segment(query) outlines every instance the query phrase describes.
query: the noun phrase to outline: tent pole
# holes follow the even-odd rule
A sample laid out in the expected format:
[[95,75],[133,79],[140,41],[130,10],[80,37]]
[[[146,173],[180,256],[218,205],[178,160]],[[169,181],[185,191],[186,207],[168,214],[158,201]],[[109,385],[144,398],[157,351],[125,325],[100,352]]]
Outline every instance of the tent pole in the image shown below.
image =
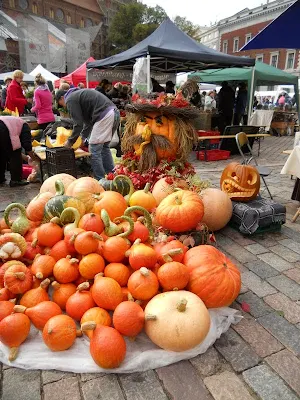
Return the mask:
[[89,88],[89,73],[90,69],[87,68],[86,71],[86,87]]
[[255,76],[255,64],[252,68],[251,85],[250,91],[250,95],[248,109],[248,126],[249,124],[250,118],[253,112],[253,108],[254,94]]
[[147,54],[147,93],[150,94],[151,90],[151,61],[150,63],[151,59],[150,54]]

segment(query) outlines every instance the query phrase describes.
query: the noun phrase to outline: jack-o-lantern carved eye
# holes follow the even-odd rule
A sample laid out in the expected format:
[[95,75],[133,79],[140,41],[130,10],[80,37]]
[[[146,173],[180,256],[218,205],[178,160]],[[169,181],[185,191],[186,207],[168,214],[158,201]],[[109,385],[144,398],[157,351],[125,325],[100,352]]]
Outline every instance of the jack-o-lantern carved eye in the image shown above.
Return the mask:
[[249,174],[247,179],[247,183],[250,185],[252,185],[256,184],[258,177],[258,175],[256,174]]
[[142,123],[146,124],[147,121],[145,116],[144,115],[140,117],[140,123]]
[[239,181],[239,177],[237,176],[236,172],[232,172],[231,174],[231,178],[236,181],[238,182]]

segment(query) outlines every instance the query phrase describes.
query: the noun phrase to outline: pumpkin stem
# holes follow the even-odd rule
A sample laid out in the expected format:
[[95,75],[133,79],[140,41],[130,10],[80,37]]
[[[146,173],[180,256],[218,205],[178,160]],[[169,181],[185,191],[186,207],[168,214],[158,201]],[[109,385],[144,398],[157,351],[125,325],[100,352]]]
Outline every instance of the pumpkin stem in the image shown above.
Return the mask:
[[51,328],[48,329],[48,334],[51,334],[53,331],[53,329]]
[[82,330],[81,329],[77,329],[76,332],[76,337],[82,337],[83,335]]
[[185,299],[181,299],[177,304],[177,310],[180,312],[185,312],[186,310],[187,300]]
[[81,284],[77,286],[77,291],[81,292],[81,291],[89,289],[90,285],[89,282],[85,282],[81,283]]
[[13,312],[16,313],[25,313],[25,312],[27,308],[27,307],[20,305],[15,305],[13,309]]
[[42,255],[39,253],[35,255],[34,260],[35,260]]
[[17,299],[15,297],[14,299],[11,299],[8,301],[12,303],[15,304]]
[[176,288],[173,288],[173,291],[179,291],[178,287],[174,287]]
[[117,236],[125,238],[126,237],[127,237],[133,232],[134,228],[134,222],[132,218],[124,215],[123,216],[115,218],[114,221],[115,222],[117,222],[119,220],[124,220],[128,222],[129,224],[129,229],[126,231],[122,233],[119,233]]
[[95,240],[96,239],[100,241],[104,241],[103,240],[102,236],[95,232],[93,232],[92,236]]
[[81,331],[84,332],[90,330],[95,330],[96,326],[97,326],[96,322],[92,321],[88,321],[84,323],[81,326]]
[[41,288],[46,289],[50,284],[50,279],[46,278],[48,279],[43,280],[40,285]]
[[145,224],[147,228],[149,231],[149,239],[152,240],[154,239],[154,232],[152,223],[152,219],[150,214],[145,208],[138,206],[133,206],[126,209],[124,214],[125,216],[129,216],[134,212],[138,212],[142,214],[145,219]]
[[128,337],[129,341],[134,342],[136,339],[135,335],[134,337],[129,337],[129,339]]
[[62,181],[61,180],[57,180],[55,183],[55,188],[56,192],[55,196],[64,195],[65,191],[64,185]]
[[61,224],[61,222],[60,218],[56,217],[54,217],[49,221],[54,224],[59,225]]
[[37,279],[43,279],[43,275],[42,272],[37,272],[35,276],[36,276]]
[[141,267],[139,271],[140,271],[141,274],[145,277],[149,276],[149,270],[147,268],[143,267]]
[[182,203],[181,198],[180,200],[178,196],[175,196],[175,202],[177,205],[181,205]]
[[56,281],[53,281],[51,285],[55,291],[56,290],[59,289],[61,285]]
[[75,258],[71,258],[70,260],[70,264],[74,264],[79,263],[79,260]]
[[152,320],[157,320],[157,316],[156,315],[148,314],[146,315],[145,316],[145,320],[149,321]]
[[66,258],[67,259],[71,260],[70,259],[72,258],[71,255],[67,255]]
[[111,221],[109,215],[106,210],[102,209],[101,212],[101,218],[103,222],[105,227],[104,231],[106,235],[110,237],[118,235],[120,232],[121,234],[121,229],[118,225]]
[[9,353],[8,361],[9,359],[9,361],[13,361],[17,358],[19,347],[11,347]]
[[11,203],[10,205],[6,207],[5,211],[3,216],[6,223],[10,229],[14,221],[11,221],[9,218],[10,211],[13,209],[19,209],[21,216],[22,217],[26,218],[28,222],[28,220],[26,216],[26,210],[24,206],[22,204],[18,203]]
[[20,280],[24,280],[25,278],[25,273],[23,272],[16,272],[12,275],[14,275],[14,277]]
[[162,257],[165,262],[171,262],[173,261],[173,257],[176,255],[184,253],[182,252],[184,251],[180,248],[176,249],[169,250],[167,253],[162,254]]
[[100,273],[99,273],[94,276],[94,281],[96,278],[103,277],[104,277],[104,273],[102,272]]
[[63,211],[60,216],[60,220],[63,225],[65,225],[64,230],[64,234],[65,234],[77,228],[81,217],[79,212],[76,208],[72,207],[68,207],[63,210]]
[[36,247],[38,243],[38,239],[37,238],[33,240],[31,244],[31,247],[34,248]]
[[144,190],[144,192],[147,193],[149,192],[151,185],[151,183],[149,182],[145,185]]
[[128,296],[128,301],[134,302],[135,301],[133,297],[129,291]]

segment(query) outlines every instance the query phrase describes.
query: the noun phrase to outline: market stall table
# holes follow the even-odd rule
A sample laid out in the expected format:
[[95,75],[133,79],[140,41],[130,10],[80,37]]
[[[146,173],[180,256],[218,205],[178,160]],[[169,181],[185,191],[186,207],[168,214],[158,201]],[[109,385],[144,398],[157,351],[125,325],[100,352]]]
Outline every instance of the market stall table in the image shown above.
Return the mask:
[[[292,199],[300,201],[300,146],[296,146],[291,152],[284,166],[281,171],[281,174],[293,175],[297,177],[297,178],[292,196]],[[300,215],[300,208],[298,208],[298,209],[291,222],[295,222]],[[288,149],[283,153],[287,154]]]
[[266,129],[265,130],[269,131],[270,129],[274,113],[274,111],[272,110],[256,110],[251,116],[249,120],[249,125],[254,126],[260,127],[264,127]]

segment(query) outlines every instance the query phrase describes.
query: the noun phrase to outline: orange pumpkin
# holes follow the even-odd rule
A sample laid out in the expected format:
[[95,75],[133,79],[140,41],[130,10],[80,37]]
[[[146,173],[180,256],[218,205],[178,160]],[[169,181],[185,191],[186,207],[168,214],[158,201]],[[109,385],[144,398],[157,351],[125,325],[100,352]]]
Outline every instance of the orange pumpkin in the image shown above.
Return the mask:
[[103,188],[96,179],[89,177],[83,177],[76,180],[69,185],[66,191],[66,195],[69,196],[75,197],[81,200],[84,204],[86,208],[86,212],[90,212],[92,210],[96,200],[95,196],[99,195],[100,193],[105,192]]
[[255,198],[259,192],[260,188],[260,176],[258,170],[253,166],[248,164],[244,165],[234,162],[228,164],[223,171],[221,177],[220,181],[221,189],[228,195],[231,200],[245,202],[249,201]]
[[28,316],[30,320],[33,324],[38,330],[42,330],[49,319],[57,315],[61,315],[62,312],[59,306],[55,303],[51,301],[44,301],[30,308],[23,307],[18,305],[14,307],[14,312],[23,313]]
[[26,208],[26,215],[29,220],[34,221],[42,221],[44,214],[44,208],[49,199],[51,199],[54,195],[53,193],[49,192],[43,192],[45,193],[41,193],[32,199]]
[[0,289],[0,301],[7,301],[14,298],[15,296],[15,294],[14,294],[7,289],[8,288],[4,288]]
[[80,228],[76,228],[71,231],[68,231],[64,236],[64,240],[66,244],[70,254],[75,253],[76,253],[76,251],[74,245],[76,237],[81,233],[85,231],[84,230]]
[[224,254],[214,247],[209,245],[201,245],[188,250],[184,258],[183,263],[188,267],[190,274],[190,279],[187,288],[190,291],[198,295],[208,308],[214,308],[228,306],[236,299],[239,294],[241,286],[241,278],[239,270],[237,268]]
[[42,185],[40,189],[40,193],[50,192],[54,195],[56,194],[56,190],[55,185],[56,181],[61,181],[63,184],[65,191],[66,191],[69,185],[77,179],[71,175],[62,173],[63,174],[57,174],[50,177],[45,180]]
[[[142,241],[140,242],[146,242],[149,238],[149,230],[142,222],[138,221],[137,221],[135,222],[134,223],[134,227],[133,231],[129,236],[128,234],[127,239],[131,241],[132,243],[139,239]],[[125,227],[124,231],[128,231],[129,229],[129,223],[126,221],[125,221],[121,224]]]
[[174,192],[176,188],[178,188],[188,190],[189,188],[187,182],[183,180],[169,177],[165,177],[158,180],[155,184],[152,190],[152,194],[154,197],[156,201],[157,205],[159,205],[163,199],[167,197],[170,194]]
[[40,303],[45,301],[49,301],[49,297],[47,292],[50,281],[49,279],[44,279],[46,280],[42,281],[39,287],[28,290],[27,292],[23,294],[22,298],[20,300],[20,305],[25,307],[28,308],[33,307]]
[[38,228],[37,235],[38,243],[42,246],[52,247],[53,246],[59,241],[64,238],[63,237],[63,229],[58,225],[54,222],[49,222],[42,225]]
[[82,258],[79,264],[79,271],[82,277],[86,279],[94,279],[95,275],[104,271],[105,266],[105,262],[102,256],[96,253],[90,253]]
[[76,252],[71,252],[65,240],[60,240],[53,246],[48,254],[49,255],[51,256],[57,261],[62,258],[64,258],[68,256],[68,255],[72,255]]
[[157,273],[157,277],[160,284],[164,290],[170,291],[175,289],[178,290],[184,289],[187,285],[189,281],[189,272],[187,267],[183,264],[179,262],[174,261],[168,262],[162,265],[159,269]]
[[201,196],[204,206],[204,215],[202,221],[208,227],[209,231],[217,231],[225,227],[231,219],[233,210],[232,203],[227,193],[224,192],[219,189],[215,188],[209,188],[201,191]]
[[163,246],[158,246],[156,247],[156,251],[158,255],[158,263],[162,265],[163,264],[168,261],[173,261],[182,262],[184,255],[188,249],[187,246],[183,245],[183,243],[178,240],[172,240],[170,241],[161,245]]
[[64,311],[66,307],[66,303],[69,297],[76,292],[76,285],[72,283],[61,284],[55,281],[51,284],[54,290],[52,296],[52,300]]
[[77,291],[69,297],[66,303],[66,311],[69,316],[78,321],[81,319],[85,312],[96,305],[94,301],[91,292],[87,289],[89,289],[89,282],[84,282],[77,287]]
[[128,280],[130,276],[130,272],[128,268],[128,267],[121,263],[110,263],[105,267],[104,271],[104,275],[105,277],[109,277],[117,281],[122,288],[123,285],[123,287],[127,285]]
[[78,234],[75,239],[74,244],[75,251],[82,255],[86,255],[90,253],[94,253],[97,251],[98,247],[98,243],[101,238],[98,234],[94,232],[89,231],[87,232],[83,232]]
[[114,312],[113,317],[113,325],[121,334],[126,336],[133,337],[137,336],[142,330],[144,326],[145,320],[144,312],[141,306],[133,301],[124,301],[117,306]]
[[95,213],[88,213],[90,214],[86,214],[80,219],[78,227],[86,231],[92,231],[101,234],[104,228],[104,225],[100,215],[96,215]]
[[56,261],[52,256],[48,255],[37,255],[35,258],[31,267],[31,271],[33,275],[35,275],[38,279],[42,279],[50,277],[52,275],[54,266],[56,262]]
[[26,265],[22,262],[17,260],[10,260],[3,264],[0,268],[0,288],[3,288],[4,286],[4,275],[8,268],[13,265]]
[[10,301],[0,301],[0,321],[9,315],[12,314],[13,310],[15,305],[14,302]]
[[132,206],[139,206],[144,208],[148,211],[149,211],[153,210],[156,206],[157,204],[155,199],[151,192],[149,192],[150,187],[151,183],[148,182],[143,190],[139,190],[134,192],[131,196],[129,200],[129,205]]
[[77,259],[69,257],[61,259],[55,263],[53,270],[53,275],[58,282],[61,283],[70,283],[75,280],[79,277],[79,263],[78,259]]
[[131,267],[133,270],[137,270],[141,268],[142,267],[150,268],[154,268],[155,265],[157,261],[157,255],[154,249],[142,243],[137,243],[139,244],[133,244],[129,251],[129,263]]
[[120,193],[112,191],[106,191],[102,193],[97,197],[97,202],[95,203],[93,208],[93,212],[99,215],[101,214],[101,209],[105,209],[109,216],[111,220],[112,220],[123,215],[127,207],[126,201]]
[[173,232],[182,232],[194,229],[204,216],[204,208],[203,203],[200,197],[197,193],[185,190],[181,190],[169,195],[160,203],[156,210],[156,214],[155,219],[157,224],[161,226],[165,229],[171,230]]
[[[87,322],[93,321],[95,323],[100,325],[111,326],[111,318],[108,312],[102,308],[98,307],[93,307],[86,311],[82,317],[80,323],[81,325]],[[93,334],[93,330],[85,330],[84,332],[91,340],[91,338]]]
[[27,245],[26,250],[23,256],[23,259],[29,261],[27,262],[33,261],[37,254],[43,254],[43,247],[42,247],[37,244],[37,240],[32,241],[34,242],[26,242]]
[[118,304],[120,304],[123,300],[123,296],[122,292],[121,287],[114,279],[100,276],[96,276],[94,283],[91,289],[91,292],[94,300],[98,306],[107,310],[114,310]]
[[44,327],[42,335],[44,342],[49,349],[53,351],[62,351],[66,350],[72,346],[75,341],[76,337],[76,325],[73,319],[66,315],[56,315],[48,320]]
[[4,282],[5,286],[11,293],[18,294],[22,294],[29,290],[32,287],[33,281],[31,270],[24,265],[20,265],[16,264],[9,267],[6,271],[4,275]]
[[134,272],[130,277],[128,281],[128,289],[133,297],[139,300],[148,300],[157,294],[159,287],[159,283],[157,278],[155,274],[151,271],[143,267],[139,270]]
[[125,239],[120,237],[115,236],[115,237],[108,238],[104,243],[103,248],[103,256],[107,261],[111,263],[114,262],[121,262],[123,261],[125,257],[125,253],[126,253],[130,246],[129,242]]

